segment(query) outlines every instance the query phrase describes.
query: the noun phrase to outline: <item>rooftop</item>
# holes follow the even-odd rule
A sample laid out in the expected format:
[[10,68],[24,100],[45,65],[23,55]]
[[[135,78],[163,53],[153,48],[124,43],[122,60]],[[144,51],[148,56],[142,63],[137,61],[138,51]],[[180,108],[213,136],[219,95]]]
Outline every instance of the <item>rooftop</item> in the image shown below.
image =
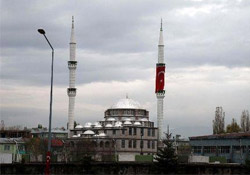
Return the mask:
[[209,135],[199,136],[189,137],[190,140],[195,140],[210,139],[222,139],[237,138],[250,138],[250,132],[241,132],[239,133],[231,133],[219,134]]
[[111,109],[141,109],[141,105],[139,104],[140,103],[129,98],[124,98],[126,99],[121,99],[117,102],[111,106]]

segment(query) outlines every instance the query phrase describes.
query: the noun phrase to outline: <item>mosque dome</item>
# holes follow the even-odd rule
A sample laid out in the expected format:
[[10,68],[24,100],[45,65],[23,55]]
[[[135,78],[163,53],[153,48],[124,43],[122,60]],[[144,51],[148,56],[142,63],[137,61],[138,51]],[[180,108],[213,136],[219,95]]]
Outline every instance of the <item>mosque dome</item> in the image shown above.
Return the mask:
[[85,135],[94,135],[95,134],[92,130],[88,130],[83,133]]
[[99,136],[101,137],[105,137],[107,135],[104,133],[100,133]]
[[88,122],[83,126],[86,128],[90,128],[91,127],[91,123],[89,122]]
[[112,125],[110,124],[108,124],[104,127],[112,127]]
[[111,106],[111,109],[141,109],[141,105],[139,104],[140,103],[129,98],[124,98],[126,99],[121,99],[117,102]]
[[126,121],[125,120],[124,125],[130,125],[133,124],[129,121]]
[[140,126],[141,124],[141,123],[137,121],[133,124],[136,126]]
[[119,122],[119,121],[115,123],[115,127],[122,127],[122,122]]
[[76,129],[80,129],[84,127],[82,125],[78,125],[74,128]]
[[115,121],[115,118],[108,118],[107,121]]

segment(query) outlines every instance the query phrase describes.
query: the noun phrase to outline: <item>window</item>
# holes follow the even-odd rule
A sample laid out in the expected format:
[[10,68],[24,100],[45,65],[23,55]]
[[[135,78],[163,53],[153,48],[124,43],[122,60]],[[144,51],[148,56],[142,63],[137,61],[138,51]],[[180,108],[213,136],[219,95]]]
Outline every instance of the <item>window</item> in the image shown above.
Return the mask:
[[201,146],[194,146],[193,149],[193,153],[201,153]]
[[122,140],[122,142],[121,147],[124,148],[125,148],[125,140]]
[[132,148],[132,140],[129,140],[128,147],[131,148]]
[[103,145],[103,141],[100,142],[100,147],[102,148],[104,144]]
[[141,140],[140,144],[140,148],[143,148],[144,146],[143,140]]
[[105,147],[107,148],[110,147],[110,144],[107,140],[105,143]]
[[152,141],[152,149],[155,149],[155,141]]
[[126,129],[123,129],[122,132],[123,135],[125,135],[125,133]]
[[133,140],[133,148],[136,148],[136,144],[137,140]]
[[129,128],[129,135],[132,135],[132,128]]
[[114,129],[113,131],[113,135],[116,135],[116,130]]
[[6,151],[10,150],[10,145],[4,145],[4,150]]
[[151,136],[151,130],[152,129],[148,128],[148,136]]
[[221,153],[225,153],[223,154],[227,153],[230,153],[230,146],[221,146],[220,148],[219,146],[219,152]]
[[155,134],[155,129],[152,129],[152,135],[154,138]]
[[150,148],[150,140],[148,140],[147,143],[147,147]]
[[144,130],[145,129],[141,128],[141,136],[144,136]]
[[137,135],[137,131],[136,128],[133,128],[134,132],[133,130],[133,135]]
[[216,146],[204,146],[204,153],[216,153]]

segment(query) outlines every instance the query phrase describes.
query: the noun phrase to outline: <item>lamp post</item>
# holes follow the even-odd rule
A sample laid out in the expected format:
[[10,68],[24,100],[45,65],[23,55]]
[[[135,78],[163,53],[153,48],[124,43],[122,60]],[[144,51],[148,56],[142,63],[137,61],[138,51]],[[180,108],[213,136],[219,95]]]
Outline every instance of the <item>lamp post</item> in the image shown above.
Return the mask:
[[45,34],[45,31],[42,29],[38,29],[38,32],[43,35],[48,43],[52,50],[52,56],[51,73],[51,80],[50,97],[50,102],[49,119],[49,127],[48,144],[48,149],[46,157],[46,166],[45,173],[46,175],[50,174],[50,169],[51,153],[51,128],[52,112],[52,104],[53,98],[52,100],[53,96],[53,70],[54,54],[54,50],[51,44]]
[[143,150],[142,152],[143,146],[143,142],[142,138],[144,134],[144,128],[141,128],[141,139],[140,146],[141,150],[140,155],[143,155]]

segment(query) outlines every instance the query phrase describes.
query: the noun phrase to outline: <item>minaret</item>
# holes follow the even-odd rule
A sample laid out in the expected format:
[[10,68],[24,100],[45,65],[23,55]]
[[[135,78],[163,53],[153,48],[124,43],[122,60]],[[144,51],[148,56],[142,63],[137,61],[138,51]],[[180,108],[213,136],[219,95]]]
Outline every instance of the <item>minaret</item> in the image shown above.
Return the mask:
[[163,117],[163,109],[165,93],[164,87],[165,83],[164,81],[165,77],[165,72],[164,53],[164,49],[163,34],[162,25],[162,21],[161,19],[161,24],[159,41],[158,48],[158,62],[156,65],[156,86],[155,91],[157,99],[157,117],[158,135],[158,140],[161,140],[162,138]]
[[69,132],[68,137],[70,137],[70,130],[74,129],[74,110],[76,91],[75,84],[75,80],[76,76],[75,73],[77,65],[77,61],[75,61],[76,51],[76,43],[74,33],[74,18],[72,15],[72,23],[71,36],[69,46],[70,44],[70,61],[68,61],[69,75],[69,87],[67,90],[68,95],[69,99],[68,117],[68,130]]

